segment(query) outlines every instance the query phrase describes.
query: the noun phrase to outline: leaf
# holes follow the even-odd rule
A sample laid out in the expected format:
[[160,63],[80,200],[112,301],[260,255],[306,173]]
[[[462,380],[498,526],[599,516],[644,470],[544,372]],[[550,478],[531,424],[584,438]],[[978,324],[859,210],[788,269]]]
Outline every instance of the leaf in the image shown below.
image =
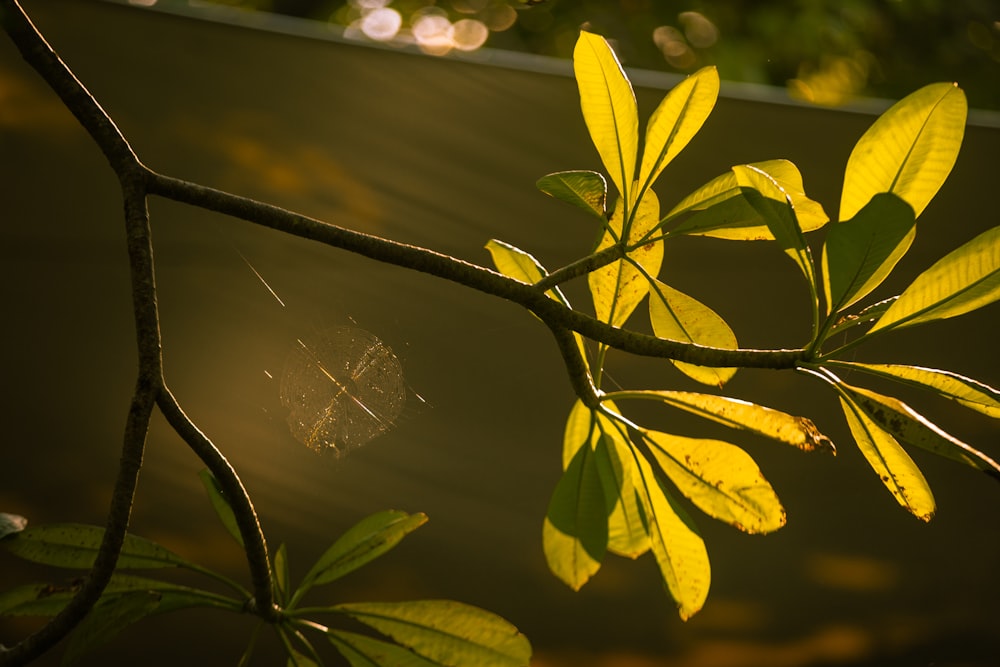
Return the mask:
[[869,331],[896,329],[926,322],[958,316],[985,306],[1000,298],[1000,226],[986,231],[942,258],[915,279]]
[[725,522],[747,533],[766,533],[775,531],[785,524],[785,512],[776,494],[751,457],[737,446],[718,440],[690,438],[642,429],[644,438],[657,462],[663,471],[684,495],[709,516]]
[[731,168],[745,197],[765,221],[772,235],[782,249],[797,265],[814,291],[817,283],[810,250],[804,239],[789,196],[772,177],[762,170],[748,166],[739,166]]
[[648,462],[642,457],[636,457],[641,482],[640,489],[646,496],[645,503],[649,508],[649,518],[652,549],[666,589],[677,605],[680,618],[686,621],[701,609],[707,597],[710,585],[711,571],[707,551],[693,521],[668,492],[654,473]]
[[748,431],[787,444],[807,452],[818,451],[836,454],[836,450],[831,440],[821,433],[813,422],[807,418],[795,416],[767,407],[733,398],[692,392],[651,390],[641,391],[618,392],[607,395],[624,398],[650,398],[738,430]]
[[282,543],[279,547],[275,554],[272,565],[274,581],[277,595],[282,604],[289,598],[290,590],[290,580],[289,569],[286,544]]
[[440,663],[426,659],[402,646],[363,635],[342,630],[330,629],[328,633],[328,638],[337,649],[348,661],[352,667],[438,667]]
[[856,144],[848,161],[840,206],[840,220],[852,219],[876,194],[890,192],[908,202],[917,218],[946,179],[955,163],[963,139],[967,110],[966,98],[962,90],[950,82],[929,85],[911,94],[891,107],[871,126]]
[[899,296],[897,295],[867,306],[855,315],[855,314],[844,315],[830,328],[825,339],[830,339],[833,335],[841,333],[855,326],[868,323],[879,319]]
[[510,623],[496,615],[476,607],[448,600],[424,600],[408,602],[385,602],[353,603],[337,605],[334,609],[384,634],[423,657],[443,665],[475,665],[485,667],[520,667],[528,665],[532,650],[526,638]]
[[592,140],[612,181],[627,204],[632,204],[631,188],[633,184],[638,151],[638,120],[636,100],[631,85],[613,51],[603,37],[582,30],[573,53],[574,70],[580,94],[583,116]]
[[864,389],[841,383],[841,388],[850,395],[850,400],[880,427],[900,442],[921,448],[943,457],[965,464],[985,472],[1000,481],[1000,465],[988,456],[947,433],[918,413],[905,403],[897,399]]
[[549,568],[561,580],[575,590],[579,590],[599,568],[607,547],[608,535],[606,504],[601,481],[590,445],[579,448],[554,489],[543,526],[543,548]]
[[915,220],[912,207],[894,194],[878,194],[850,220],[832,225],[828,233],[822,256],[825,295],[829,313],[836,313],[862,299],[882,283],[909,248],[915,235]]
[[[507,276],[529,284],[533,284],[543,279],[548,273],[536,259],[528,253],[502,241],[493,239],[489,241],[485,247],[490,253],[499,272]],[[547,296],[562,303],[569,308],[569,303],[558,287],[546,291]]]
[[861,451],[870,465],[899,504],[905,508],[922,521],[929,522],[935,512],[935,502],[930,488],[918,467],[893,437],[881,428],[851,399],[845,393],[841,393],[840,401],[850,429]]
[[543,177],[536,182],[536,187],[544,193],[576,206],[604,221],[604,217],[607,192],[607,184],[603,176],[597,172],[585,170],[576,170],[552,173]]
[[227,531],[237,542],[241,547],[245,547],[241,532],[231,506],[221,486],[209,469],[202,469],[198,475],[207,492],[213,508]]
[[[104,528],[78,524],[49,524],[26,529],[15,536],[0,542],[11,553],[26,560],[65,568],[90,569],[97,554],[104,534]],[[131,534],[127,534],[117,564],[118,569],[143,569],[169,567],[198,567],[158,544]]]
[[[595,307],[595,314],[598,319],[618,327],[622,326],[649,291],[649,279],[628,261],[619,260],[591,272],[588,276],[588,283]],[[658,224],[659,204],[654,192],[649,190],[639,204],[629,232],[628,244],[637,242]],[[663,241],[654,241],[629,252],[629,258],[643,269],[648,276],[655,277],[659,272],[663,256]],[[598,245],[596,251],[602,250],[616,243],[611,230],[620,238],[624,221],[624,204],[619,198],[609,223],[610,230],[606,231]]]
[[[736,336],[725,320],[714,311],[695,299],[659,281],[654,281],[649,298],[649,316],[656,337],[724,349],[734,349],[738,347]],[[712,368],[671,360],[676,367],[691,378],[704,384],[721,387],[736,373],[737,368]]]
[[84,654],[105,644],[130,625],[156,612],[160,603],[160,594],[154,591],[135,591],[121,595],[101,599],[75,629],[62,660],[62,664],[68,664],[78,659]]
[[7,513],[0,513],[0,540],[6,537],[23,531],[28,524],[28,520],[24,517],[18,515]]
[[[730,170],[709,182],[683,199],[664,219],[665,223],[686,214],[693,214],[670,231],[670,235],[691,234],[734,240],[765,240],[774,238],[763,218],[745,197],[734,172]],[[798,222],[804,233],[820,228],[830,220],[821,205],[805,195],[801,174],[792,162],[784,159],[751,163],[745,166],[760,170],[772,177],[791,199]]]
[[705,67],[683,80],[666,95],[648,121],[645,137],[645,143],[639,176],[640,190],[636,198],[641,199],[645,191],[650,188],[664,168],[689,142],[701,128],[713,109],[719,94],[719,77],[715,67]]
[[317,561],[305,577],[292,601],[297,601],[310,587],[329,583],[364,565],[392,549],[408,534],[427,522],[427,516],[422,513],[411,514],[396,510],[386,510],[371,515],[360,521],[338,538]]
[[994,418],[1000,418],[1000,391],[992,387],[967,377],[948,371],[903,365],[881,364],[871,364],[856,362],[829,361],[824,364],[828,366],[860,370],[878,376],[902,382],[909,385],[932,391],[943,397],[953,400],[968,408]]

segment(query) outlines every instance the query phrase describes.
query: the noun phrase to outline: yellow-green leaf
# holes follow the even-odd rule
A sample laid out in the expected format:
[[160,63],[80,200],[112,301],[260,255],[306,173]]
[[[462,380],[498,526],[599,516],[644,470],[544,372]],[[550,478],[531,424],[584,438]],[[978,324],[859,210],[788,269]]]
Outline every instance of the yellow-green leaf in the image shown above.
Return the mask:
[[895,329],[926,322],[954,317],[980,308],[1000,299],[1000,225],[983,233],[942,258],[915,279],[870,330]]
[[688,143],[701,128],[713,109],[719,93],[719,77],[715,67],[706,67],[699,70],[673,88],[664,98],[648,121],[639,178],[641,189],[635,198],[641,198],[644,191],[651,187],[663,169]]
[[931,490],[920,470],[895,439],[880,427],[853,401],[842,393],[840,397],[841,405],[853,436],[865,458],[898,503],[922,521],[930,521],[934,514],[936,506]]
[[[654,241],[641,246],[629,253],[629,258],[643,268],[645,275],[628,261],[619,260],[588,274],[588,283],[595,307],[595,314],[597,319],[621,327],[649,291],[649,277],[654,278],[659,272],[663,256],[663,241]],[[630,228],[628,242],[637,242],[658,223],[659,203],[653,191],[648,191],[640,202]],[[616,243],[611,232],[620,237],[624,222],[624,202],[619,198],[610,221],[610,230],[605,232],[596,250],[600,251]]]
[[976,380],[949,371],[904,365],[862,363],[833,361],[825,364],[829,366],[855,369],[931,391],[973,410],[994,418],[1000,418],[1000,391]]
[[643,430],[647,444],[660,467],[682,493],[705,513],[748,533],[766,533],[775,531],[785,524],[785,512],[777,496],[751,457],[739,447],[719,440],[689,438],[655,431]]
[[1000,480],[1000,465],[988,456],[944,431],[898,399],[841,383],[841,388],[849,394],[851,401],[884,430],[902,443],[921,448],[943,457],[968,465]]
[[635,398],[656,400],[735,429],[747,431],[788,444],[806,452],[821,451],[836,455],[836,450],[829,438],[822,434],[811,420],[745,401],[733,398],[692,392],[651,390],[617,392],[608,395],[620,399]]
[[[484,246],[489,252],[498,271],[507,276],[528,284],[534,284],[546,276],[547,272],[537,259],[528,253],[502,241],[492,239]],[[551,298],[569,307],[569,303],[557,286],[545,293]]]
[[603,220],[604,215],[607,190],[607,185],[603,176],[597,172],[582,170],[551,173],[543,177],[536,182],[536,187],[541,191],[549,195],[574,205]]
[[630,203],[638,151],[638,120],[636,100],[630,83],[613,51],[604,38],[582,30],[573,54],[574,70],[580,94],[582,112],[592,140],[611,179],[624,199]]
[[426,659],[402,646],[371,637],[343,630],[329,629],[327,635],[328,639],[347,660],[352,667],[440,667],[440,663]]
[[[734,240],[765,240],[774,238],[765,221],[745,197],[734,172],[730,170],[709,182],[683,199],[664,219],[664,225],[683,215],[690,216],[668,232],[672,235],[691,234]],[[790,198],[799,224],[803,232],[813,231],[825,225],[829,219],[821,205],[805,195],[802,177],[796,166],[788,160],[770,160],[744,165],[762,171],[774,179]]]
[[637,489],[646,496],[645,504],[649,509],[649,523],[652,550],[661,574],[665,587],[677,605],[680,618],[686,621],[701,609],[707,597],[710,586],[711,574],[710,563],[705,545],[692,519],[666,489],[645,458],[637,456],[640,484]]
[[[656,337],[725,349],[734,349],[738,347],[736,336],[725,320],[714,311],[695,299],[659,281],[654,281],[649,297],[649,313],[653,330]],[[694,380],[709,385],[721,387],[736,373],[737,368],[716,368],[702,366],[671,360],[676,367]]]
[[922,88],[897,103],[882,115],[858,141],[848,161],[840,206],[840,221],[852,218],[877,194],[891,191],[911,205],[917,218],[946,179],[955,163],[963,138],[967,112],[967,103],[963,91],[952,83],[936,83]]

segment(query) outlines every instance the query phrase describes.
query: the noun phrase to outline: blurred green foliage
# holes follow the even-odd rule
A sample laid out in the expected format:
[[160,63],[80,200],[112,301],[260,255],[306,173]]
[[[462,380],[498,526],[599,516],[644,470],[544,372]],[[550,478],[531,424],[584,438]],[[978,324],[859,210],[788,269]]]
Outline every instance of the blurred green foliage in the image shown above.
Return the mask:
[[[1000,5],[991,0],[604,0],[212,0],[216,2],[358,27],[366,14],[391,9],[399,26],[395,39],[411,39],[418,19],[430,15],[451,21],[480,22],[489,28],[485,46],[569,58],[580,28],[591,30],[611,40],[625,66],[690,73],[705,65],[716,65],[723,80],[759,83],[787,87],[792,96],[822,104],[839,104],[857,95],[897,98],[931,81],[956,81],[966,92],[973,108],[1000,109]],[[466,50],[479,47],[474,41]]]

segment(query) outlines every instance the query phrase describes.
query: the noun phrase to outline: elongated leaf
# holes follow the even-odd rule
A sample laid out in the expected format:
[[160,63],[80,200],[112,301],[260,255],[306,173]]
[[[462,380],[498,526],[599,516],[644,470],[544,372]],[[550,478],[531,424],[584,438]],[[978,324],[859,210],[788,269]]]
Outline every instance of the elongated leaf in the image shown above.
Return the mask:
[[[649,291],[649,281],[635,266],[624,260],[619,260],[588,274],[588,283],[594,303],[596,317],[615,326],[622,326]],[[654,192],[649,190],[640,202],[629,232],[629,242],[637,242],[658,224],[659,204]],[[654,241],[629,252],[630,259],[640,265],[649,276],[655,278],[659,272],[663,256],[663,241]],[[618,200],[610,222],[611,229],[620,237],[622,232],[624,209],[622,200]],[[597,247],[598,251],[613,245],[615,241],[610,232],[606,232]]]
[[822,256],[822,266],[827,307],[830,313],[838,312],[863,298],[882,283],[909,248],[915,236],[915,219],[912,208],[895,194],[878,194],[850,220],[832,225],[828,233]]
[[216,478],[208,469],[202,469],[198,474],[201,481],[206,490],[213,508],[227,531],[240,546],[244,548],[244,542],[238,524],[231,506]]
[[289,566],[286,545],[282,543],[274,555],[272,568],[276,592],[279,600],[283,606],[291,594]]
[[1000,481],[1000,465],[988,456],[947,433],[918,413],[905,403],[893,397],[885,396],[869,390],[842,384],[842,389],[848,393],[851,401],[884,430],[902,443],[924,449],[938,455],[970,466],[983,471]]
[[348,661],[352,667],[439,667],[440,663],[429,660],[400,645],[384,641],[367,636],[342,630],[336,630],[330,629],[328,633],[328,638],[337,649]]
[[551,499],[543,526],[543,548],[550,571],[576,591],[599,569],[607,547],[608,537],[606,502],[604,497],[602,483],[596,466],[593,452],[589,444],[579,448],[557,484]]
[[134,591],[129,593],[100,600],[75,630],[63,658],[63,664],[69,664],[85,654],[107,643],[130,625],[156,612],[160,603],[160,594],[153,591]]
[[[4,540],[0,544],[13,554],[26,560],[64,568],[91,569],[105,532],[101,527],[77,524],[51,524],[28,528],[14,536]],[[144,569],[168,567],[190,567],[191,563],[156,543],[134,535],[127,534],[117,564],[118,569]]]
[[840,206],[840,220],[846,220],[854,217],[876,194],[890,192],[900,197],[913,208],[914,216],[918,217],[946,179],[954,164],[962,142],[967,112],[967,104],[963,91],[952,83],[940,83],[927,86],[909,95],[884,113],[858,141],[848,161]]
[[1000,299],[1000,225],[981,234],[944,257],[915,279],[870,330],[895,329],[931,321],[954,317],[980,308]]
[[18,515],[7,513],[0,513],[0,540],[6,537],[23,531],[28,524],[28,520],[24,517]]
[[651,187],[663,169],[689,142],[701,128],[713,109],[718,97],[720,83],[717,71],[714,67],[706,67],[699,70],[674,87],[663,99],[648,121],[639,178],[641,189],[636,197],[641,198],[645,190]]
[[[714,311],[695,299],[659,281],[654,281],[649,297],[649,314],[654,333],[657,337],[725,349],[734,349],[738,347],[736,336],[725,320]],[[676,367],[691,378],[704,384],[721,387],[736,373],[737,368],[719,368],[707,367],[671,360]]]
[[710,585],[711,571],[706,548],[693,521],[666,489],[645,458],[639,456],[636,460],[642,482],[638,489],[646,495],[645,503],[649,508],[650,533],[653,553],[660,571],[665,587],[677,605],[680,618],[686,621],[701,609],[707,597]]
[[866,324],[878,320],[888,309],[898,297],[897,295],[870,305],[864,308],[856,314],[850,314],[842,316],[829,330],[827,335],[827,339],[861,324]]
[[920,470],[894,438],[880,427],[854,402],[844,394],[840,394],[840,401],[850,429],[861,451],[873,469],[898,503],[922,521],[930,521],[934,514],[936,506],[931,490]]
[[354,603],[337,605],[334,609],[388,636],[422,656],[443,665],[480,665],[484,667],[523,667],[529,664],[532,649],[526,638],[513,625],[496,615],[473,606],[447,600],[425,600],[421,601],[390,603]]
[[630,204],[638,152],[638,118],[636,101],[632,87],[614,53],[604,38],[582,30],[573,54],[574,70],[580,94],[582,112],[592,140],[610,177],[624,200]]
[[606,207],[607,184],[603,176],[599,173],[586,170],[575,170],[552,173],[543,177],[536,182],[536,187],[541,191],[551,196],[579,207],[603,221]]
[[827,366],[855,369],[931,391],[971,409],[994,418],[1000,418],[1000,391],[992,387],[967,377],[948,371],[903,365],[870,364],[857,362],[835,362],[826,362]]
[[655,431],[642,430],[644,437],[653,455],[663,471],[682,493],[705,513],[748,533],[769,533],[785,525],[785,512],[777,496],[751,457],[737,446],[718,440],[689,438]]
[[[543,266],[530,254],[502,241],[493,239],[489,241],[485,247],[490,253],[498,271],[507,276],[529,284],[534,284],[548,275]],[[546,292],[547,296],[569,307],[569,303],[558,286]]]
[[422,513],[410,514],[396,509],[378,512],[363,519],[338,538],[319,559],[307,574],[295,595],[296,601],[310,587],[331,582],[364,565],[395,547],[407,535],[427,522],[427,516]]
[[733,171],[745,197],[765,221],[771,233],[784,252],[796,263],[814,292],[817,283],[811,253],[800,228],[790,198],[775,180],[762,170],[745,166],[733,167]]
[[836,454],[836,450],[831,440],[821,433],[813,422],[806,418],[795,416],[767,407],[734,398],[690,392],[650,390],[642,391],[614,392],[611,397],[652,399],[697,415],[735,429],[747,431],[788,444],[807,452],[818,451]]
[[[663,219],[665,223],[686,214],[691,216],[670,230],[670,235],[691,234],[734,240],[765,240],[774,238],[764,219],[745,197],[734,172],[730,170],[711,181],[686,197]],[[825,225],[829,219],[821,205],[805,195],[802,177],[796,166],[787,160],[770,160],[744,165],[764,172],[774,179],[791,199],[799,225],[804,232],[812,231]]]

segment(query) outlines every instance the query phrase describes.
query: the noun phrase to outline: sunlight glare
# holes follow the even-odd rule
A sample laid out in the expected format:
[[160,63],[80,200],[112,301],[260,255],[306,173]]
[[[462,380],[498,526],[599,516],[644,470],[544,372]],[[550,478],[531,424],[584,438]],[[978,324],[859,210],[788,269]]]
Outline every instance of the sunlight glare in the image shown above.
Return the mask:
[[478,20],[472,19],[463,19],[456,22],[453,27],[453,40],[455,48],[464,51],[472,51],[481,47],[485,42],[489,35],[489,31],[485,24]]
[[365,13],[360,23],[360,28],[364,35],[376,41],[389,41],[396,37],[402,25],[402,17],[399,12],[394,9],[386,7],[380,7]]

